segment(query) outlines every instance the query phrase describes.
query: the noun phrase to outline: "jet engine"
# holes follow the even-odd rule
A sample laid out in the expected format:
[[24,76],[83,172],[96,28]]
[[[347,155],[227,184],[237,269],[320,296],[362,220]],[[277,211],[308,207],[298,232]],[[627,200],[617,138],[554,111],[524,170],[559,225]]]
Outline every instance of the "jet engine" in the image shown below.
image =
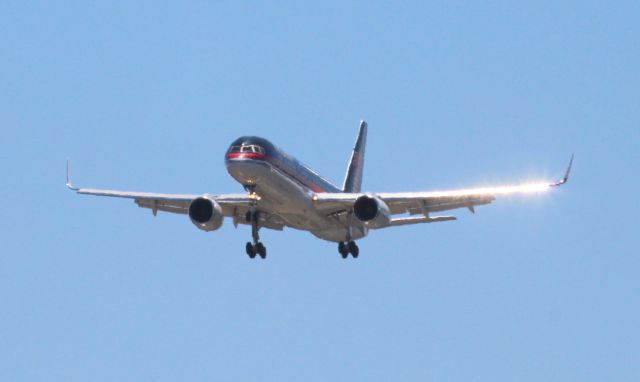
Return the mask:
[[188,210],[188,214],[193,224],[200,229],[206,231],[213,231],[219,229],[223,222],[223,217],[221,206],[214,200],[206,195],[202,197],[199,197],[193,200],[190,205]]
[[388,206],[379,197],[372,195],[362,195],[356,199],[353,207],[353,211],[356,218],[365,223],[369,228],[380,228],[388,226],[390,221],[390,214]]

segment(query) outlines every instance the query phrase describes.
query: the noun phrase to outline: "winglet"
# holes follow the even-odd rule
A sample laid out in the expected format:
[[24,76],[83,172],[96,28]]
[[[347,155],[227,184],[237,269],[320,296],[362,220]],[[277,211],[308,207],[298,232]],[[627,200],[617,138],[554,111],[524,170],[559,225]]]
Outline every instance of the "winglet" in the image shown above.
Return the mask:
[[562,179],[551,185],[554,186],[560,186],[564,184],[568,181],[570,174],[574,157],[574,154],[572,154],[570,161],[564,176]]
[[72,190],[76,191],[80,188],[74,187],[70,179],[70,162],[67,158],[66,169],[66,187]]

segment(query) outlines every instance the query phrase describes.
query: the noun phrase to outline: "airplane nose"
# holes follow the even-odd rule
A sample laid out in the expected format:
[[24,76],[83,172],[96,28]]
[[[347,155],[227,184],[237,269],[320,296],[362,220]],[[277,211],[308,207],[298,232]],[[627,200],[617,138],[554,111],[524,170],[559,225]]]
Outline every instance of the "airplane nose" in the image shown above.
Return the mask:
[[243,161],[231,161],[227,160],[226,167],[228,172],[235,180],[244,185],[251,185],[259,183],[262,178],[263,178],[265,170],[265,165],[260,163]]

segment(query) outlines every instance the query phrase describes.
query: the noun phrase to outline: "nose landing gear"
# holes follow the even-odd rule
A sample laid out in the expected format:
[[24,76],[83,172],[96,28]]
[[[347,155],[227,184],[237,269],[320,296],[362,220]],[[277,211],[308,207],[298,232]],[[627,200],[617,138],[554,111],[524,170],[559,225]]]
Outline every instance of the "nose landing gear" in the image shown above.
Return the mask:
[[253,242],[246,242],[246,252],[250,258],[254,259],[257,253],[262,259],[266,259],[267,252],[266,248],[259,240],[259,215],[257,211],[251,211],[247,213],[247,218],[250,220],[252,228],[252,236]]
[[259,213],[256,206],[257,202],[256,201],[257,198],[253,189],[250,189],[249,192],[250,197],[253,196],[251,205],[249,210],[246,214],[246,220],[251,223],[252,231],[252,236],[253,242],[246,242],[246,252],[248,256],[252,259],[256,257],[257,254],[260,258],[265,259],[267,254],[266,248],[259,240]]

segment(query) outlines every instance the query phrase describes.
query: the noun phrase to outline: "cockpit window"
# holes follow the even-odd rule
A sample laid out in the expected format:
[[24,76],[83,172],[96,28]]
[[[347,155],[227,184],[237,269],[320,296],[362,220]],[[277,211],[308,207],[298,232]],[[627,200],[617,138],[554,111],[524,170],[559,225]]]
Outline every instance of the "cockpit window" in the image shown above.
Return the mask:
[[259,146],[255,145],[243,145],[241,146],[231,146],[228,151],[230,153],[236,153],[240,152],[245,153],[255,153],[264,154],[265,152],[263,148]]

